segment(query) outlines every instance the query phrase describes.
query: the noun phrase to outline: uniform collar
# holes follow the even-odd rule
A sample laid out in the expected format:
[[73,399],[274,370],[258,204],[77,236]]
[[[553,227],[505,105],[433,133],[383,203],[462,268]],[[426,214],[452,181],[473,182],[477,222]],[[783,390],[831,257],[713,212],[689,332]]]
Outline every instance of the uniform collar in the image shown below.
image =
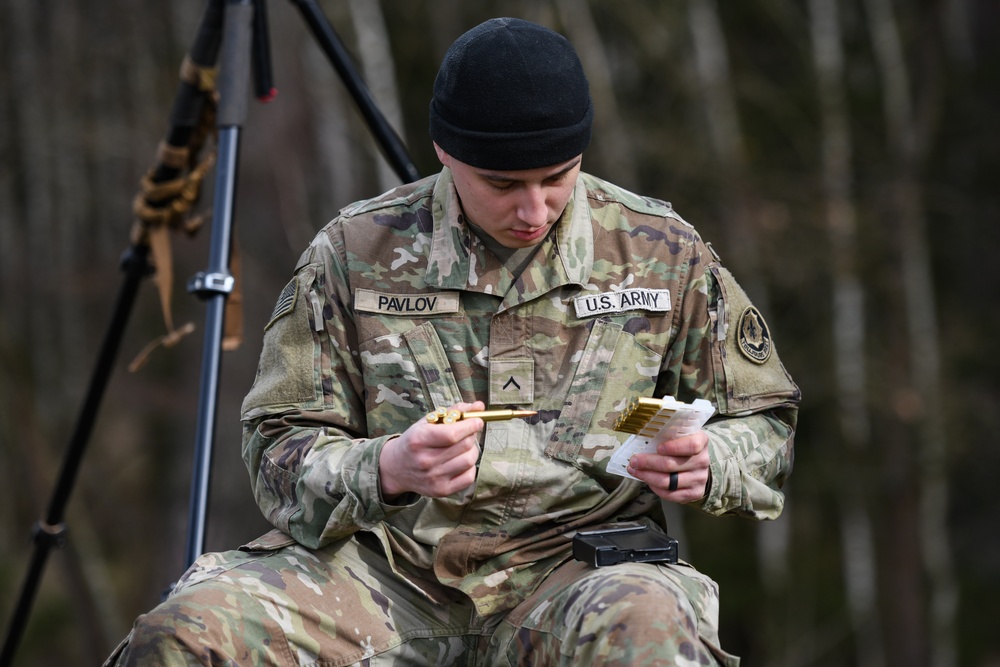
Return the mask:
[[556,227],[541,244],[534,258],[517,281],[492,253],[488,251],[466,224],[450,170],[443,167],[434,187],[432,203],[433,228],[425,277],[428,286],[445,289],[494,294],[504,297],[504,307],[533,299],[556,287],[571,284],[586,285],[593,268],[593,230],[583,176],[579,178],[569,203]]

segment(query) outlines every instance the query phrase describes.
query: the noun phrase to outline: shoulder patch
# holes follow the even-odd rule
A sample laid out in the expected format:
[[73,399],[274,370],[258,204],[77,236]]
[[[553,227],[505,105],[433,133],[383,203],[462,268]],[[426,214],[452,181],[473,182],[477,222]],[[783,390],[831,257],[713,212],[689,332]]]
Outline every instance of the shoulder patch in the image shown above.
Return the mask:
[[293,278],[283,289],[278,298],[277,302],[266,326],[265,331],[271,327],[277,320],[291,312],[294,308],[297,299],[298,283],[297,278]]
[[739,317],[737,338],[738,346],[743,355],[752,362],[759,364],[765,363],[771,355],[772,345],[769,329],[761,313],[753,306],[747,306]]

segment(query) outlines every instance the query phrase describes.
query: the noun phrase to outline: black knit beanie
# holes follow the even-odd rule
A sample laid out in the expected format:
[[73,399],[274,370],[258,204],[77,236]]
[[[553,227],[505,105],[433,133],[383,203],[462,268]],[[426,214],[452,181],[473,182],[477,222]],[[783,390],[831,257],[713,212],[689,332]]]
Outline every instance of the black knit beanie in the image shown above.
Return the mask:
[[571,44],[560,34],[531,22],[514,18],[496,18],[483,23],[460,36],[446,52],[435,81],[430,109],[430,137],[446,152],[460,161],[479,168],[502,170],[530,169],[560,164],[582,153],[590,142],[593,110],[588,83],[581,64]]

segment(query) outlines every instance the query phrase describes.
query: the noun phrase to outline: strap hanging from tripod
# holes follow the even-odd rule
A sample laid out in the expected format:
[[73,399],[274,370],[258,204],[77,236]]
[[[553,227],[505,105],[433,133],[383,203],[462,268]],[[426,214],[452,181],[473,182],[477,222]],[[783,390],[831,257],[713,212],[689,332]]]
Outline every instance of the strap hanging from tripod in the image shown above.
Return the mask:
[[[216,162],[215,148],[202,152],[207,139],[215,136],[215,115],[217,103],[217,66],[200,66],[187,54],[181,64],[179,75],[181,83],[189,86],[204,99],[198,122],[185,145],[174,145],[166,140],[161,141],[157,150],[156,162],[140,180],[140,189],[133,201],[133,212],[136,218],[131,234],[133,243],[148,246],[151,251],[151,260],[156,272],[154,279],[158,292],[166,333],[147,344],[129,365],[129,370],[135,372],[144,365],[153,351],[159,347],[172,347],[196,328],[191,321],[175,328],[172,314],[173,262],[170,232],[182,232],[191,237],[206,223],[208,213],[193,213],[206,175]],[[241,281],[238,274],[238,244],[233,245],[233,271],[236,284],[227,301],[225,337],[222,344],[224,350],[235,350],[242,341],[242,308]]]

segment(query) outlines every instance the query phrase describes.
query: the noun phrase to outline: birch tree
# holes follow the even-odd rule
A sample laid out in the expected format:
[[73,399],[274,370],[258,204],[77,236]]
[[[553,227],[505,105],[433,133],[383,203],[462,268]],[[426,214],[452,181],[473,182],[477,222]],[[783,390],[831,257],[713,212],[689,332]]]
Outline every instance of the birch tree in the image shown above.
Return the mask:
[[731,76],[726,40],[715,0],[693,0],[689,4],[688,19],[692,42],[695,69],[699,87],[700,100],[706,124],[708,141],[715,159],[722,171],[717,186],[723,203],[721,213],[728,239],[727,254],[733,257],[732,263],[747,290],[764,312],[768,312],[767,303],[769,299],[759,271],[759,255],[753,221],[754,204],[747,194],[746,151]]
[[[349,8],[357,40],[361,71],[372,96],[389,124],[405,143],[401,110],[393,60],[384,17],[379,0],[350,0]],[[386,161],[372,138],[370,142],[377,160],[378,190],[385,191],[399,184],[400,178]]]
[[[20,255],[13,264],[15,276],[27,276],[32,266],[53,266],[54,258],[50,241],[53,235],[54,208],[51,164],[53,157],[52,134],[49,130],[51,106],[43,96],[46,89],[34,84],[49,79],[42,56],[44,52],[38,41],[49,37],[35,27],[42,8],[31,2],[14,2],[9,5],[10,27],[8,31],[12,89],[19,92],[13,99],[13,119],[22,140],[19,153],[13,157],[23,178],[23,206],[16,222],[24,234]],[[48,324],[50,314],[40,299],[28,299],[22,305],[27,316],[20,324],[28,329],[18,332],[23,339],[32,338],[35,342],[30,351],[34,368],[45,385],[47,379],[55,376],[55,360],[50,353],[52,328]]]
[[836,384],[836,403],[841,439],[846,449],[838,475],[841,491],[837,496],[840,507],[844,577],[850,619],[857,645],[858,663],[861,667],[882,667],[884,659],[877,605],[877,568],[872,533],[872,520],[866,505],[866,482],[856,471],[863,468],[857,464],[861,458],[870,455],[870,419],[867,407],[866,387],[864,293],[857,265],[858,249],[855,206],[851,172],[852,152],[850,127],[844,84],[844,62],[838,5],[835,0],[809,0],[810,22],[821,125],[821,168],[825,214],[832,262],[833,354]]
[[[941,393],[941,366],[930,252],[925,232],[926,212],[917,175],[929,141],[932,125],[918,123],[918,117],[927,118],[934,114],[919,114],[914,110],[909,72],[891,0],[865,0],[873,46],[882,82],[884,120],[888,144],[894,163],[893,181],[890,186],[893,211],[897,219],[902,263],[902,287],[905,301],[910,381],[922,407],[918,421],[917,466],[919,497],[918,520],[922,562],[929,584],[929,624],[930,666],[935,667],[953,667],[957,660],[955,629],[958,603],[958,592],[951,560],[947,515],[948,501],[948,439],[944,421],[946,411],[933,408]],[[933,104],[934,83],[931,79],[929,98]]]
[[575,46],[588,77],[595,109],[594,132],[593,142],[604,167],[620,185],[632,189],[638,189],[638,179],[633,158],[633,150],[618,108],[609,62],[589,4],[586,0],[555,0],[555,5],[560,21],[565,28],[567,37]]

